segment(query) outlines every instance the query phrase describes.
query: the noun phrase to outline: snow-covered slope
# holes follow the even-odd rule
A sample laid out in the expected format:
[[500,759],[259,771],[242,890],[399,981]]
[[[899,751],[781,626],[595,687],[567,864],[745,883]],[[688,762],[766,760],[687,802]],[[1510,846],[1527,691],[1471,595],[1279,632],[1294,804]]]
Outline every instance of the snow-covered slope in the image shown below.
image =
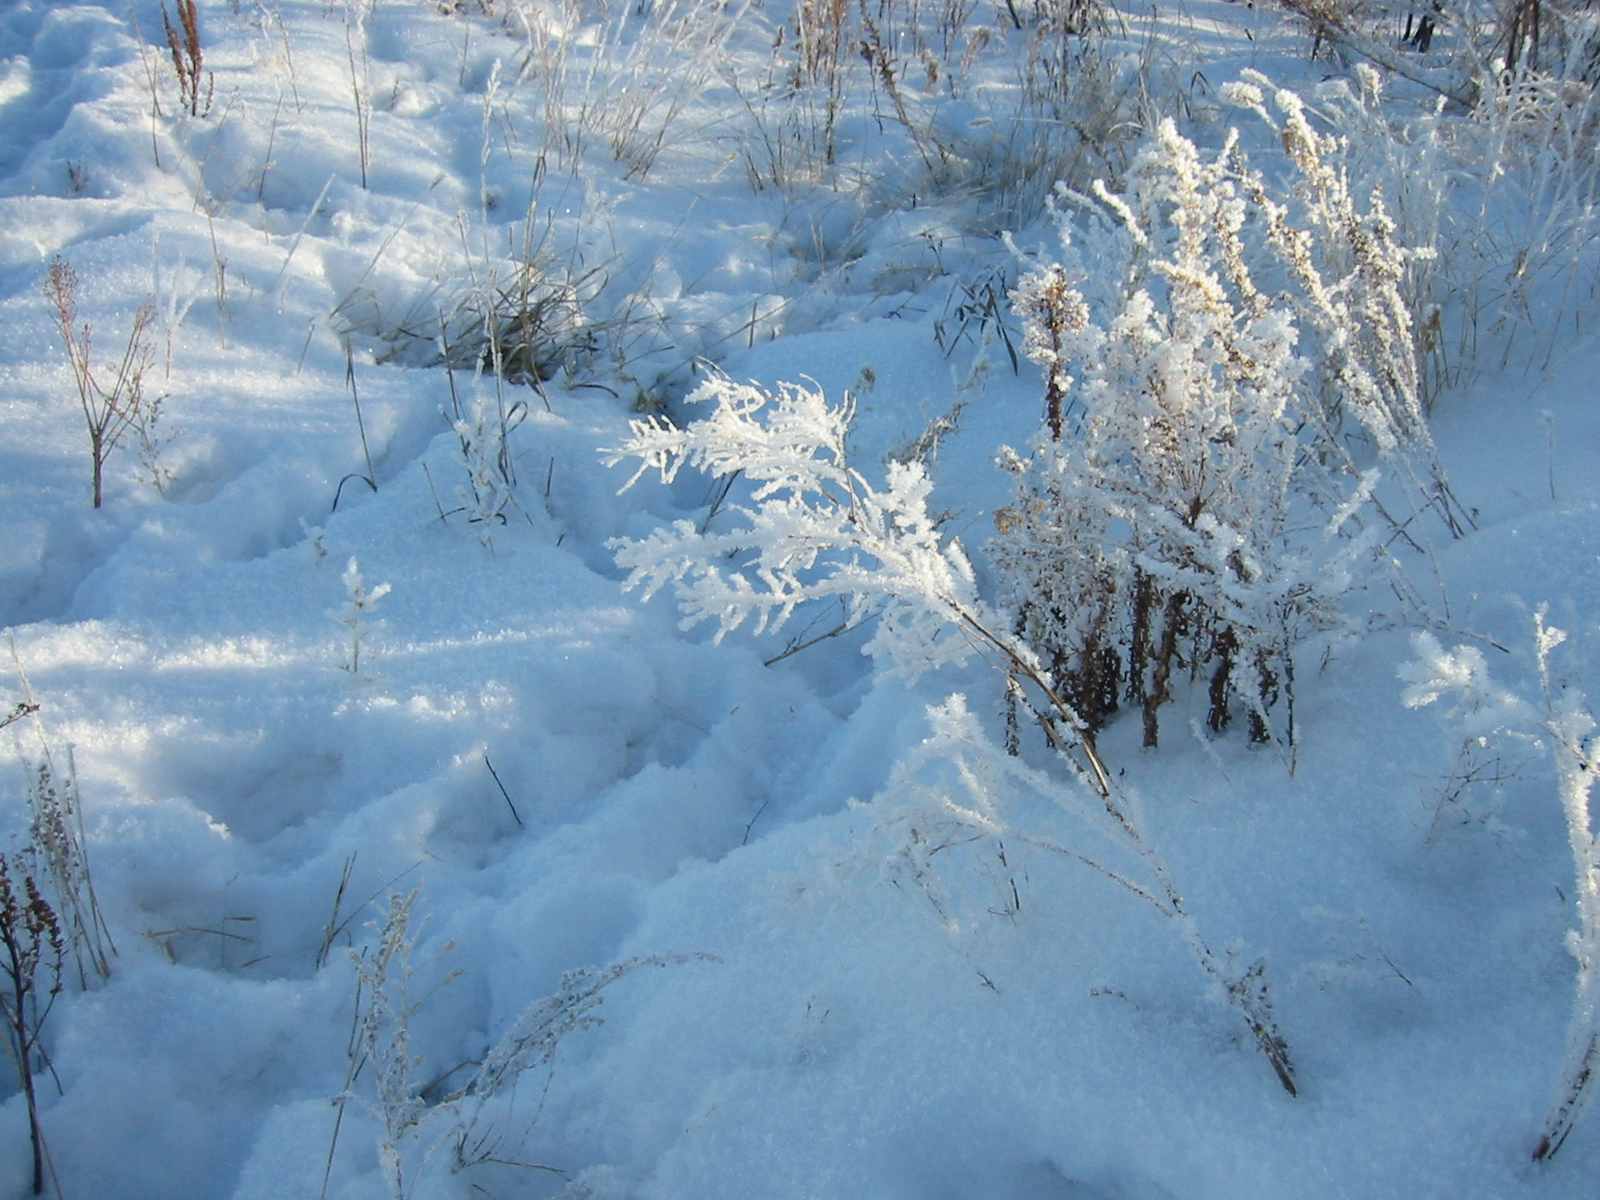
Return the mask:
[[[1600,346],[1586,330],[1589,278],[1560,281],[1530,367],[1490,352],[1435,404],[1438,453],[1478,529],[1393,549],[1421,604],[1376,585],[1348,599],[1357,638],[1309,643],[1298,665],[1297,753],[1204,734],[1205,686],[1179,688],[1159,752],[1142,751],[1133,717],[1111,724],[1098,746],[1231,978],[1261,959],[1301,1092],[1291,1100],[1170,919],[1055,845],[1096,857],[1104,847],[1045,793],[1077,787],[1028,743],[1047,788],[1000,787],[1005,836],[943,842],[926,825],[948,768],[911,769],[952,694],[998,739],[1003,675],[981,657],[908,683],[875,671],[834,607],[802,612],[774,639],[680,630],[671,598],[628,595],[608,544],[676,521],[719,522],[751,487],[685,474],[669,486],[602,463],[641,411],[687,419],[701,358],[766,385],[803,378],[858,405],[850,453],[871,480],[959,399],[965,404],[930,465],[941,532],[965,544],[985,595],[996,582],[983,548],[1012,489],[994,454],[1038,428],[1043,390],[1006,300],[1024,254],[1050,243],[1041,201],[1055,167],[1080,186],[1125,164],[1134,120],[1172,111],[1206,145],[1226,127],[1216,89],[1247,66],[1311,89],[1331,70],[1285,17],[1221,1],[1119,16],[1073,112],[1105,127],[1042,139],[1062,118],[1020,107],[1039,56],[1002,7],[878,8],[836,54],[838,118],[828,119],[828,44],[799,46],[788,7],[301,3],[201,4],[202,115],[184,115],[160,6],[13,0],[0,9],[0,620],[0,716],[36,701],[0,735],[0,852],[21,879],[42,763],[60,793],[75,767],[87,862],[113,954],[106,979],[72,955],[39,1033],[34,1075],[50,1191],[82,1197],[812,1197],[1163,1200],[1592,1195],[1600,1124],[1583,1120],[1552,1163],[1528,1161],[1559,1083],[1573,998],[1574,868],[1550,754],[1535,730],[1509,730],[1463,751],[1460,726],[1401,700],[1415,630],[1482,649],[1498,682],[1541,705],[1532,630],[1539,604],[1570,639],[1552,655],[1555,689],[1598,695]],[[148,301],[147,397],[163,396],[155,458],[132,431],[107,461],[105,506],[89,507],[89,439],[44,280],[55,256],[71,263],[102,386]],[[517,289],[514,259],[536,262],[554,347],[538,389],[439,361],[438,341],[471,337],[464,311]],[[0,1195],[32,1184],[28,1110],[18,1081],[0,1068]],[[508,419],[512,489],[486,501],[499,444],[471,425],[472,408]],[[491,1096],[480,1067],[497,1042],[530,1068]],[[781,104],[779,83],[812,53],[823,81]],[[894,88],[867,64],[875,37],[901,72]],[[617,978],[566,972],[631,963]]]

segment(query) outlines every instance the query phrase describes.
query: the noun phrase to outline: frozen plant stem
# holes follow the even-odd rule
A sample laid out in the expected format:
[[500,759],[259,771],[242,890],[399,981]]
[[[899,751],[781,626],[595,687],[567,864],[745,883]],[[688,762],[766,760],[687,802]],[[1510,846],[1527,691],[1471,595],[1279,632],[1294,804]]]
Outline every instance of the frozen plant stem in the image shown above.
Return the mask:
[[1541,605],[1534,616],[1534,643],[1543,704],[1538,706],[1492,682],[1481,650],[1462,644],[1447,652],[1430,633],[1413,636],[1414,660],[1402,666],[1399,675],[1408,684],[1401,697],[1408,707],[1424,707],[1448,696],[1455,703],[1446,718],[1470,738],[1527,738],[1550,747],[1574,865],[1578,927],[1568,932],[1567,945],[1577,963],[1574,1000],[1561,1082],[1531,1157],[1535,1162],[1546,1162],[1558,1153],[1592,1095],[1595,1072],[1600,1069],[1600,846],[1595,841],[1589,805],[1593,782],[1596,723],[1581,691],[1552,681],[1549,654],[1566,640],[1566,632],[1546,624],[1547,606]]
[[409,925],[418,890],[414,888],[409,893],[390,895],[387,915],[377,928],[378,944],[372,951],[351,952],[357,979],[354,1022],[348,1050],[348,1066],[344,1087],[334,1101],[336,1112],[320,1195],[325,1199],[346,1105],[352,1096],[356,1078],[370,1065],[376,1078],[376,1098],[373,1107],[383,1124],[378,1156],[392,1200],[405,1200],[405,1181],[402,1151],[425,1113],[411,1083],[412,1058],[409,1051],[409,1018],[414,1010],[407,997],[413,943]]
[[[227,299],[226,273],[228,262],[221,252],[215,233],[214,215],[208,207],[206,215],[213,258],[215,295],[220,327],[225,331],[228,318],[226,303]],[[226,339],[224,334],[223,344],[226,348]]]
[[[602,968],[588,967],[563,972],[557,992],[530,1004],[484,1054],[472,1079],[464,1086],[442,1098],[433,1111],[449,1120],[454,1128],[445,1136],[454,1149],[455,1169],[462,1170],[481,1163],[506,1160],[496,1152],[503,1136],[489,1125],[494,1099],[513,1094],[524,1074],[541,1069],[551,1072],[562,1039],[604,1023],[598,1014],[607,988],[637,970],[720,961],[714,954],[643,954]],[[559,1169],[536,1163],[524,1163],[531,1169],[563,1174]]]
[[66,746],[64,773],[58,769],[38,713],[40,706],[12,638],[9,651],[25,697],[0,728],[31,714],[36,728],[40,756],[37,762],[22,757],[29,821],[29,851],[35,863],[42,863],[55,892],[54,910],[65,924],[81,987],[88,988],[89,976],[82,959],[86,953],[94,973],[102,980],[110,978],[112,959],[118,952],[94,888],[79,793],[74,748]]
[[350,630],[350,654],[344,668],[353,676],[360,673],[363,624],[377,604],[393,589],[387,581],[369,590],[365,584],[356,558],[351,556],[341,578],[347,592],[348,601],[347,608],[335,618]]
[[1288,1044],[1278,1027],[1271,1006],[1264,961],[1257,961],[1241,975],[1235,976],[1202,937],[1177,888],[1165,857],[1147,843],[1117,796],[1108,796],[1104,804],[1130,848],[1143,860],[1157,886],[1152,892],[1108,871],[1084,856],[1058,847],[1049,847],[1077,859],[1133,892],[1178,925],[1182,937],[1202,972],[1221,989],[1227,1002],[1239,1013],[1261,1053],[1265,1056],[1283,1090],[1291,1097],[1298,1097],[1298,1087]]
[[1540,423],[1545,430],[1547,446],[1547,483],[1551,503],[1557,503],[1557,494],[1555,474],[1554,453],[1555,418],[1551,409],[1542,409],[1538,415]]
[[[368,171],[370,147],[369,132],[371,114],[369,69],[366,22],[369,14],[366,0],[347,0],[345,18],[345,32],[353,98],[357,127],[359,163],[362,189],[368,189]],[[356,44],[360,42],[360,60],[358,68]]]
[[353,364],[353,354],[350,347],[347,343],[345,347],[347,363],[347,378],[358,423],[358,430],[361,440],[364,458],[367,469],[368,482],[375,492],[377,488],[374,470],[364,426],[364,421],[361,411]]
[[144,69],[151,98],[150,121],[150,134],[154,163],[158,171],[161,169],[157,132],[158,120],[165,119],[159,101],[158,86],[156,80],[156,70],[150,54],[147,50],[142,31],[138,26],[137,17],[129,14],[134,24],[141,63]]
[[322,940],[315,962],[316,968],[320,970],[326,963],[335,939],[348,922],[340,923],[340,910],[348,889],[357,853],[353,852],[345,860],[335,893],[329,918],[324,928]]
[[1548,654],[1565,640],[1565,632],[1546,625],[1543,605],[1536,614],[1535,636],[1545,711],[1543,725],[1551,744],[1574,863],[1578,929],[1568,932],[1568,945],[1578,965],[1574,1002],[1563,1081],[1532,1158],[1545,1162],[1558,1152],[1592,1093],[1593,1076],[1600,1065],[1600,914],[1600,850],[1593,833],[1589,805],[1594,776],[1595,720],[1582,704],[1582,696],[1569,688],[1557,694],[1550,679]]

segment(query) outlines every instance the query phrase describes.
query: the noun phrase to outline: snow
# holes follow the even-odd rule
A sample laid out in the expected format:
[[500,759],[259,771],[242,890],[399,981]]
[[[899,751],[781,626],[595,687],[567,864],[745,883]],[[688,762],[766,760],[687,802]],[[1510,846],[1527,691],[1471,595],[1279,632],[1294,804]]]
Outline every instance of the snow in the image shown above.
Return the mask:
[[[391,1197],[375,1063],[351,1074],[363,1006],[355,960],[380,950],[391,897],[416,893],[405,972],[406,1082],[422,1116],[397,1147],[407,1196],[1188,1199],[1591,1196],[1600,1130],[1591,1110],[1550,1163],[1528,1161],[1561,1082],[1576,980],[1571,767],[1527,739],[1505,746],[1494,781],[1460,784],[1462,725],[1406,706],[1414,637],[1542,712],[1534,611],[1568,635],[1550,655],[1553,689],[1598,696],[1600,343],[1586,325],[1593,261],[1504,287],[1539,289],[1455,369],[1431,416],[1439,460],[1479,527],[1458,540],[1416,523],[1426,554],[1393,545],[1417,599],[1372,585],[1339,600],[1360,637],[1307,640],[1298,659],[1297,753],[1204,732],[1205,682],[1179,688],[1153,753],[1126,712],[1097,743],[1211,953],[1237,977],[1261,959],[1301,1092],[1290,1099],[1177,922],[1053,843],[1130,874],[1145,861],[1082,815],[1097,804],[1024,728],[1029,777],[992,771],[982,837],[936,837],[983,824],[939,740],[955,695],[999,746],[1003,676],[986,657],[939,646],[916,680],[872,665],[873,623],[785,653],[839,625],[838,599],[798,608],[775,636],[683,628],[670,589],[641,602],[613,548],[686,522],[732,533],[760,473],[722,483],[686,468],[670,481],[607,463],[642,416],[687,421],[708,362],[770,395],[789,384],[856,405],[847,451],[871,496],[898,496],[889,464],[961,398],[966,406],[928,461],[929,555],[965,554],[983,604],[998,590],[987,543],[1014,488],[995,455],[1037,432],[1043,401],[1005,293],[1056,242],[1041,183],[1004,176],[1050,116],[1017,117],[1028,38],[997,8],[974,8],[930,85],[902,10],[881,31],[904,65],[900,102],[962,154],[934,179],[884,87],[849,44],[832,162],[819,141],[822,92],[791,106],[761,86],[793,67],[792,5],[419,4],[200,3],[211,114],[181,116],[160,6],[12,0],[0,15],[0,720],[31,695],[40,707],[0,732],[0,855],[28,863],[30,764],[74,762],[92,882],[116,949],[108,979],[70,967],[43,1027],[35,1082],[55,1191],[66,1197]],[[1214,151],[1232,120],[1262,163],[1266,140],[1215,98],[1246,67],[1311,96],[1335,63],[1307,61],[1304,30],[1267,7],[1198,0],[1154,15],[1121,13],[1108,65],[1107,128],[1139,118],[1138,72],[1187,137]],[[146,390],[164,395],[160,492],[130,439],[107,460],[105,507],[91,510],[84,419],[41,281],[56,254],[73,263],[98,362],[117,356],[139,304],[156,304]],[[438,314],[507,286],[521,246],[580,293],[593,351],[564,353],[537,389],[438,361]],[[484,1105],[488,1158],[458,1171],[449,1094],[569,971],[631,962],[552,1056]],[[14,1072],[0,1066],[0,1197],[30,1192],[28,1108]],[[464,462],[460,429],[515,405],[513,500],[483,507],[495,445]],[[1547,192],[1513,178],[1505,196],[1466,183],[1456,232],[1505,226]],[[1055,145],[1077,188],[1126,163],[1130,142],[1078,161]],[[351,68],[371,107],[364,188]],[[1393,80],[1395,113],[1432,111],[1424,91]],[[1115,257],[1079,238],[1086,267]]]

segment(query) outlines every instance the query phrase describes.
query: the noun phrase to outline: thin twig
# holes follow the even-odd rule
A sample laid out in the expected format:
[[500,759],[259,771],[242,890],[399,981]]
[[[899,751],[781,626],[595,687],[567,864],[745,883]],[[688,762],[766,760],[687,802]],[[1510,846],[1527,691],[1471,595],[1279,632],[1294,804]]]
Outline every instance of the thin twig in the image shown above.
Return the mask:
[[748,845],[754,826],[770,805],[772,797],[770,793],[762,802],[746,825],[740,846]]
[[510,795],[491,762],[486,751],[482,754],[484,762],[494,780],[519,827],[526,828]]
[[1081,853],[1051,841],[1023,834],[1021,838],[1028,845],[1073,859],[1095,871],[1153,906],[1164,916],[1171,917],[1178,915],[1171,906],[1153,893],[1119,873],[1108,868],[1099,862]]
[[1414,982],[1397,966],[1389,955],[1385,952],[1380,951],[1380,955],[1395,974],[1409,987],[1415,988]]
[[805,641],[793,644],[780,653],[763,661],[763,666],[770,667],[823,641],[842,635],[855,627],[847,618],[828,631]]

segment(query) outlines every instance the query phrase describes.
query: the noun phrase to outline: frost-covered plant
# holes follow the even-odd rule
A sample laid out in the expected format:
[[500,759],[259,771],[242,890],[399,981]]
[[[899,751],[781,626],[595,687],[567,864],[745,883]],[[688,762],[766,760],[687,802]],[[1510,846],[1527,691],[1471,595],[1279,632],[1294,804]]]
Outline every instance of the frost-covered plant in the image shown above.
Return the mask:
[[[1150,127],[1158,105],[1175,105],[1183,85],[1161,79],[1153,42],[1147,41],[1139,54],[1117,48],[1103,39],[1104,6],[1040,4],[1040,10],[1062,9],[1058,17],[1042,11],[1020,60],[1014,105],[990,105],[991,123],[1001,135],[985,151],[969,142],[957,147],[979,151],[967,164],[967,178],[994,189],[994,212],[1010,228],[1021,229],[1040,217],[1057,182],[1084,188],[1097,176],[1120,178],[1128,164],[1128,153],[1142,130]],[[1073,9],[1094,9],[1092,19],[1075,23]]]
[[[926,509],[930,481],[917,463],[890,463],[886,488],[877,490],[847,462],[846,439],[855,409],[852,395],[831,407],[819,389],[783,382],[775,393],[716,373],[689,396],[689,402],[715,404],[706,418],[682,428],[659,416],[633,420],[630,439],[606,455],[608,466],[633,457],[640,463],[624,490],[652,469],[670,484],[686,465],[716,476],[738,471],[755,484],[755,508],[739,510],[748,526],[706,533],[684,520],[636,542],[614,541],[617,560],[629,573],[627,587],[643,587],[646,599],[669,582],[676,588],[686,629],[715,620],[717,641],[751,620],[756,634],[778,631],[804,601],[843,598],[852,627],[874,613],[882,617],[865,651],[897,673],[913,676],[971,653],[966,641],[940,636],[952,621],[983,614],[971,568],[958,543],[941,540]],[[736,569],[723,565],[731,553]]]
[[[1238,82],[1224,86],[1221,93],[1231,103],[1254,112],[1280,140],[1293,172],[1290,196],[1279,200],[1263,174],[1239,160],[1239,187],[1263,223],[1268,246],[1291,283],[1276,299],[1290,304],[1309,343],[1320,402],[1293,414],[1308,423],[1314,450],[1341,474],[1356,474],[1355,460],[1341,434],[1347,418],[1352,418],[1385,463],[1405,477],[1441,516],[1453,537],[1472,521],[1452,493],[1427,427],[1406,279],[1414,263],[1432,260],[1434,247],[1401,245],[1381,188],[1372,188],[1364,208],[1358,204],[1347,163],[1348,144],[1339,135],[1317,133],[1302,99],[1291,90],[1274,87],[1260,72],[1246,71]],[[1269,93],[1281,120],[1269,113],[1265,101]],[[1376,90],[1376,75],[1363,75],[1368,90]]]
[[[1316,129],[1337,131],[1339,162],[1348,175],[1348,194],[1358,196],[1381,192],[1387,214],[1394,223],[1394,240],[1404,246],[1429,248],[1433,253],[1411,257],[1399,287],[1409,312],[1417,356],[1418,384],[1423,411],[1430,414],[1444,391],[1460,386],[1473,373],[1483,331],[1476,327],[1489,322],[1485,277],[1503,277],[1511,264],[1490,268],[1486,255],[1499,255],[1500,232],[1487,221],[1480,202],[1501,186],[1490,181],[1499,171],[1485,160],[1492,155],[1473,131],[1482,121],[1447,112],[1445,98],[1417,110],[1399,105],[1384,87],[1385,77],[1363,63],[1345,77],[1327,81],[1305,94],[1303,112]],[[1476,213],[1465,197],[1474,197],[1481,206]]]
[[470,233],[463,218],[458,230],[464,251],[461,277],[422,288],[390,309],[365,285],[352,289],[332,314],[342,335],[358,333],[385,343],[376,360],[481,374],[490,373],[510,384],[538,385],[562,373],[573,374],[598,350],[602,337],[617,324],[593,319],[589,311],[606,282],[603,268],[576,271],[565,268],[548,249],[548,226],[541,232],[536,206],[525,216],[515,250],[504,254]]
[[[1121,195],[1097,184],[1098,205],[1064,190],[1052,206],[1061,255],[1034,264],[1012,293],[1028,356],[1046,370],[1044,427],[1026,455],[1004,451],[1001,463],[1017,475],[1017,501],[997,514],[996,556],[1018,627],[1092,732],[1126,701],[1142,709],[1144,743],[1157,745],[1160,707],[1171,699],[1179,671],[1207,678],[1210,728],[1220,731],[1242,703],[1253,739],[1294,741],[1293,648],[1306,634],[1339,623],[1339,597],[1357,582],[1380,525],[1411,542],[1409,511],[1392,516],[1378,496],[1379,466],[1409,484],[1417,506],[1434,508],[1454,535],[1469,521],[1449,488],[1426,425],[1407,274],[1430,255],[1399,245],[1380,190],[1358,204],[1344,140],[1317,132],[1301,98],[1249,72],[1222,94],[1266,123],[1286,157],[1270,174],[1252,164],[1232,130],[1216,153],[1203,155],[1168,121],[1161,122],[1132,160]],[[1075,243],[1074,222],[1083,210],[1094,227],[1098,271],[1087,273]]]
[[323,526],[309,524],[303,516],[299,520],[299,527],[312,564],[319,564],[328,557],[328,548],[326,543],[327,531]]
[[1543,701],[1535,704],[1493,682],[1481,651],[1463,644],[1447,652],[1430,633],[1417,633],[1413,639],[1414,659],[1400,668],[1400,677],[1407,685],[1401,696],[1408,707],[1422,707],[1447,698],[1453,702],[1445,721],[1462,736],[1536,738],[1551,751],[1575,872],[1575,899],[1579,925],[1568,933],[1568,947],[1577,963],[1575,994],[1561,1081],[1532,1157],[1542,1162],[1557,1154],[1592,1095],[1593,1076],[1600,1067],[1600,843],[1596,839],[1589,805],[1594,778],[1596,724],[1580,689],[1553,684],[1549,655],[1566,640],[1565,632],[1546,623],[1546,607],[1540,606],[1534,620],[1534,648]]
[[1152,95],[1168,93],[1151,82],[1152,54],[1117,54],[1104,48],[1108,8],[1095,0],[980,6],[969,0],[906,6],[863,0],[804,0],[788,9],[793,16],[775,31],[771,60],[762,71],[724,71],[746,117],[729,134],[753,190],[792,190],[809,182],[862,191],[878,201],[892,188],[908,203],[939,194],[979,205],[974,219],[991,227],[1022,227],[1037,217],[1055,180],[1084,184],[1095,173],[1121,173],[1124,145],[1144,122]]
[[[374,922],[375,946],[350,954],[357,978],[357,1011],[344,1088],[335,1100],[337,1114],[321,1194],[326,1195],[344,1110],[354,1097],[357,1080],[364,1075],[374,1079],[368,1103],[383,1126],[379,1141],[380,1168],[392,1200],[403,1200],[430,1157],[444,1145],[450,1148],[454,1172],[492,1161],[509,1162],[500,1152],[505,1134],[494,1125],[495,1108],[513,1100],[522,1077],[530,1071],[551,1069],[563,1038],[605,1023],[598,1011],[611,984],[642,968],[718,960],[712,955],[642,955],[603,967],[564,971],[557,992],[528,1006],[475,1064],[477,1068],[465,1085],[442,1095],[416,1078],[417,1057],[412,1044],[411,1023],[421,1003],[409,995],[415,940],[413,915],[420,889],[391,896],[383,920]],[[460,973],[452,971],[437,987],[453,981]],[[522,1162],[521,1166],[549,1170],[539,1164]]]
[[[1207,943],[1187,908],[1168,861],[1142,832],[1138,794],[1121,784],[1113,797],[1098,802],[1005,752],[986,735],[961,694],[927,710],[933,732],[920,746],[896,764],[887,792],[907,808],[895,818],[908,825],[909,837],[886,864],[890,877],[922,892],[947,926],[955,920],[934,855],[955,845],[995,844],[1001,864],[1007,866],[1003,846],[1006,839],[1072,860],[1093,870],[1172,921],[1198,966],[1226,1003],[1237,1011],[1286,1092],[1298,1094],[1289,1047],[1275,1020],[1262,960],[1240,969]],[[1102,849],[1092,854],[1009,823],[1006,802],[1029,796],[1038,798],[1075,821]],[[1003,905],[1019,903],[1013,876]]]
[[471,523],[480,525],[479,537],[486,547],[491,546],[492,526],[506,524],[508,510],[516,505],[514,473],[512,469],[509,436],[527,414],[526,405],[519,401],[503,419],[495,400],[484,391],[478,388],[463,414],[453,424],[468,481],[460,491],[460,499]]
[[1499,60],[1480,64],[1480,100],[1469,119],[1444,125],[1456,171],[1456,202],[1450,207],[1449,252],[1440,272],[1445,331],[1464,375],[1480,360],[1491,369],[1513,363],[1541,369],[1548,364],[1561,334],[1578,325],[1600,279],[1600,166],[1595,153],[1600,127],[1600,99],[1592,75],[1600,66],[1600,26],[1589,14],[1589,49],[1575,44],[1566,61],[1523,60],[1512,67]]
[[[1378,480],[1375,471],[1360,472],[1341,442],[1332,469],[1318,467],[1314,452],[1333,436],[1316,374],[1301,353],[1294,303],[1259,289],[1249,265],[1248,225],[1252,218],[1323,299],[1341,382],[1372,379],[1367,357],[1351,348],[1369,326],[1348,311],[1351,275],[1328,297],[1309,234],[1292,227],[1231,133],[1215,157],[1205,158],[1165,120],[1130,167],[1126,195],[1098,190],[1122,231],[1100,230],[1096,245],[1123,246],[1121,291],[1091,302],[1084,277],[1059,260],[1035,265],[1012,292],[1028,356],[1046,369],[1044,423],[1027,457],[1005,450],[1001,463],[1017,476],[1017,500],[999,514],[993,551],[1018,628],[1092,731],[1126,700],[1141,706],[1146,746],[1158,744],[1158,709],[1171,698],[1177,670],[1209,673],[1209,725],[1221,731],[1236,697],[1244,701],[1254,741],[1270,737],[1269,709],[1281,695],[1287,698],[1286,739],[1293,743],[1292,647],[1305,632],[1337,623],[1337,600],[1353,583],[1367,539],[1339,536]],[[1289,520],[1297,491],[1315,470],[1314,495],[1330,504],[1320,537],[1298,545]],[[1427,435],[1419,417],[1401,426],[1382,406],[1368,405],[1385,449],[1400,458]],[[1052,205],[1064,259],[1077,260],[1069,209]],[[1320,165],[1313,146],[1301,158],[1307,170]]]
[[551,1068],[562,1040],[569,1035],[601,1025],[605,1019],[598,1015],[606,989],[627,975],[644,968],[720,961],[712,954],[641,955],[601,968],[589,967],[564,971],[557,992],[529,1005],[486,1053],[468,1084],[440,1100],[440,1109],[448,1115],[450,1130],[445,1136],[452,1149],[455,1170],[460,1170],[496,1157],[503,1135],[493,1126],[491,1107],[513,1096],[518,1082],[527,1071]]
[[[639,460],[629,486],[652,469],[670,483],[686,465],[719,475],[740,471],[754,486],[750,505],[731,510],[740,519],[713,533],[684,519],[639,541],[611,542],[619,563],[629,572],[625,586],[651,593],[670,584],[676,593],[686,628],[715,621],[717,640],[748,622],[758,631],[779,629],[801,604],[819,599],[842,602],[847,626],[876,615],[878,624],[864,649],[889,673],[910,677],[983,651],[993,654],[1011,678],[1010,694],[1032,709],[1062,759],[1096,799],[1114,839],[1140,862],[1150,881],[1142,885],[1114,875],[1174,919],[1187,922],[1181,896],[1164,861],[1141,833],[1136,798],[1113,783],[1094,747],[1092,731],[1052,684],[1051,676],[1025,644],[1007,632],[1010,622],[978,596],[971,568],[958,542],[941,538],[926,510],[930,484],[919,462],[889,462],[886,487],[877,489],[848,464],[845,442],[852,411],[851,397],[832,407],[815,387],[783,383],[774,393],[715,374],[690,399],[716,405],[704,419],[683,429],[657,417],[635,420],[627,443],[608,452],[608,461]],[[1240,1010],[1287,1091],[1295,1090],[1287,1049],[1272,1022],[1260,970],[1233,979],[1198,937],[1185,936],[1203,966]],[[951,741],[976,748],[979,737],[963,703],[934,714]],[[1005,776],[1056,798],[1060,787],[997,755]],[[1037,703],[1023,690],[1026,682],[1044,702]]]
[[357,978],[358,1014],[345,1090],[339,1099],[340,1114],[356,1078],[365,1068],[373,1079],[373,1108],[382,1123],[379,1152],[380,1167],[392,1200],[403,1200],[406,1194],[405,1149],[415,1137],[426,1111],[413,1078],[415,1064],[410,1041],[410,1020],[415,1010],[409,995],[414,940],[411,933],[412,912],[418,895],[418,888],[407,893],[392,895],[372,953],[352,953]]
[[1463,91],[1476,91],[1479,95],[1507,85],[1524,70],[1589,86],[1600,83],[1600,23],[1587,0],[1463,0],[1451,13],[1451,66]]
[[59,767],[39,715],[41,707],[13,641],[11,653],[24,698],[0,719],[0,729],[10,728],[31,717],[37,733],[37,758],[25,751],[19,731],[13,729],[12,736],[22,774],[27,805],[29,854],[54,894],[51,907],[60,922],[78,972],[79,986],[87,988],[92,974],[102,980],[109,978],[117,948],[99,902],[91,871],[73,746],[68,744],[63,751],[64,767]]
[[656,416],[632,421],[629,440],[605,453],[608,465],[635,458],[639,465],[623,490],[654,469],[669,484],[686,465],[717,476],[739,472],[755,486],[751,504],[730,509],[741,521],[711,531],[683,519],[638,541],[615,540],[610,545],[628,575],[625,587],[642,589],[646,599],[668,584],[676,591],[684,629],[715,621],[717,641],[749,622],[757,634],[781,629],[799,606],[817,599],[841,602],[847,628],[878,618],[864,651],[893,675],[911,678],[982,651],[996,655],[1009,673],[1032,684],[1044,697],[1043,725],[1058,749],[1079,741],[1099,794],[1109,795],[1109,779],[1091,742],[1079,740],[1086,725],[1055,690],[1030,650],[1007,632],[1010,623],[978,596],[972,568],[958,541],[942,538],[926,505],[932,485],[919,462],[889,462],[885,487],[875,488],[848,462],[846,439],[854,408],[850,394],[833,407],[816,387],[784,382],[773,392],[714,373],[688,400],[715,405],[706,418],[682,428]]
[[152,236],[152,297],[153,319],[164,342],[163,367],[165,376],[170,379],[177,335],[198,298],[202,276],[181,257],[169,262],[164,256],[159,234]]
[[531,75],[543,86],[546,141],[566,167],[577,163],[594,145],[603,143],[630,177],[645,178],[663,149],[672,145],[690,129],[681,118],[686,104],[705,91],[723,58],[727,40],[746,13],[746,4],[724,6],[707,0],[671,0],[649,5],[588,6],[577,0],[559,0],[552,4],[510,0],[506,26],[521,33],[526,44],[513,83]]
[[347,603],[345,609],[335,611],[332,615],[337,622],[347,627],[350,633],[349,657],[342,667],[353,675],[359,675],[364,627],[376,605],[392,590],[391,584],[386,582],[369,589],[365,584],[357,559],[352,556],[340,578],[346,591]]

